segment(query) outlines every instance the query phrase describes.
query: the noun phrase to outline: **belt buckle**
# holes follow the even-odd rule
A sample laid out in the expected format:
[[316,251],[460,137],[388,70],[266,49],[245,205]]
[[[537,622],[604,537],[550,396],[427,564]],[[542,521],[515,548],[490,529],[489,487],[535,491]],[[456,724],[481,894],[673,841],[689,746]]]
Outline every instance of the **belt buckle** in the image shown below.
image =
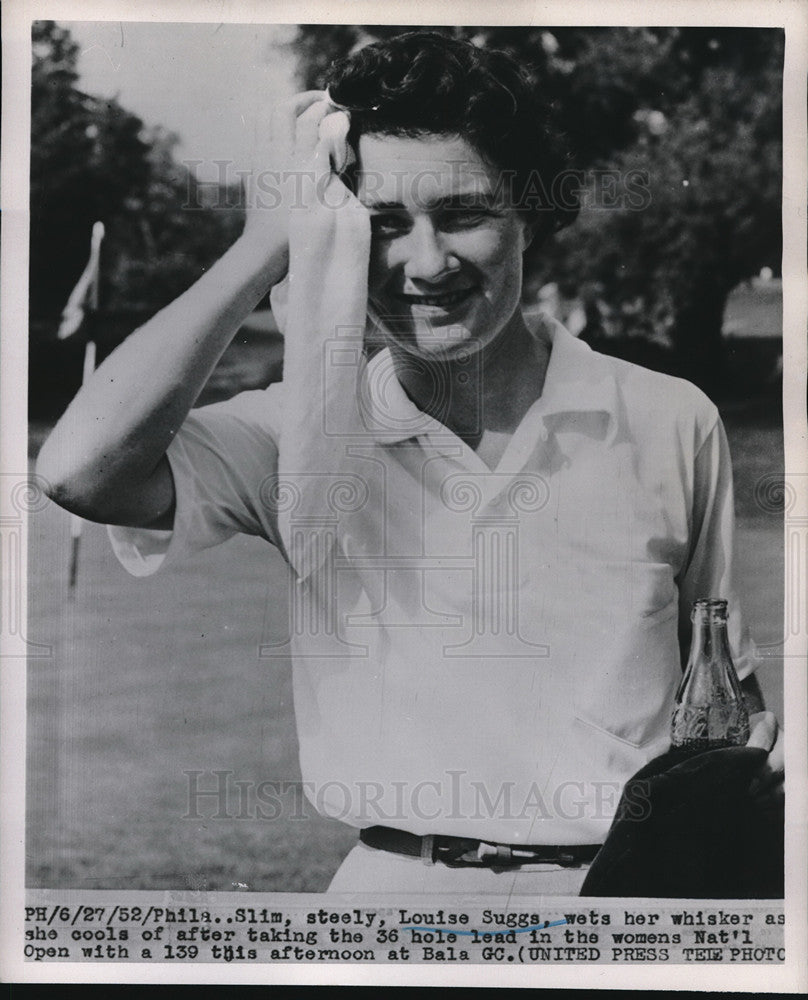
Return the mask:
[[[496,845],[483,843],[469,838],[466,844],[462,845],[463,838],[449,838],[433,837],[432,857],[434,861],[438,860],[448,867],[488,866],[492,863],[488,858],[488,853],[493,852],[496,856]],[[425,848],[422,844],[422,856]],[[485,847],[489,851],[482,851]]]
[[510,867],[515,865],[536,864],[553,864],[563,867],[580,867],[580,862],[573,851],[552,847],[542,849],[520,848],[504,844],[481,841],[461,852],[452,851],[448,844],[443,844],[440,837],[430,836],[422,837],[421,856],[423,862],[428,865],[435,864],[438,859],[450,867],[476,866],[481,867]]
[[519,864],[556,864],[562,867],[580,867],[580,862],[573,852],[559,848],[533,849],[528,847],[522,848],[515,848],[509,845],[481,843],[476,851],[482,864],[496,865]]
[[486,866],[490,866],[498,864],[510,864],[514,861],[512,848],[508,845],[500,844],[491,844],[480,840],[474,855],[477,863]]

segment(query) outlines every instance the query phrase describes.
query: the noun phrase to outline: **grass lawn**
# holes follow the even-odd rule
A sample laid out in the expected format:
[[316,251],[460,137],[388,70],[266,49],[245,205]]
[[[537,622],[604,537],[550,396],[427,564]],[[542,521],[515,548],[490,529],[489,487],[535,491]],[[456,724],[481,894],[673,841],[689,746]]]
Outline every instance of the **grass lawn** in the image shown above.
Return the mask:
[[[51,505],[30,518],[29,640],[52,645],[51,657],[31,660],[28,675],[28,886],[87,888],[182,888],[226,890],[241,886],[268,891],[322,891],[357,835],[349,828],[316,815],[300,796],[289,662],[258,658],[258,643],[284,630],[287,580],[274,550],[257,540],[242,536],[173,570],[140,581],[129,577],[114,559],[101,526],[85,524],[79,585],[74,602],[67,600],[68,514]],[[782,470],[782,442],[774,414],[727,414],[739,499],[738,570],[746,617],[766,659],[761,682],[770,705],[781,714],[782,516],[765,512],[754,501],[754,486],[765,474]],[[290,783],[280,818],[253,818],[255,798],[240,801],[237,781],[256,783],[271,780]],[[230,793],[217,818],[218,801],[211,796],[199,800],[198,815],[189,815],[187,771],[201,771],[198,789],[213,789],[215,770],[230,772]]]
[[[232,889],[237,882],[261,890],[315,891],[324,889],[356,833],[338,823],[325,820],[293,799],[299,781],[289,662],[258,658],[261,639],[279,631],[286,599],[282,564],[267,544],[242,536],[176,569],[143,581],[132,579],[115,563],[102,526],[86,524],[82,545],[80,581],[75,602],[67,602],[65,561],[68,548],[67,515],[52,506],[31,521],[30,640],[52,644],[52,658],[31,661],[29,672],[29,884],[41,886]],[[201,790],[217,787],[213,771],[231,771],[233,781],[293,783],[280,820],[239,818],[253,812],[254,798],[242,805],[236,784],[221,808],[214,797],[198,798],[198,810],[190,809],[188,770],[203,772],[196,787]]]

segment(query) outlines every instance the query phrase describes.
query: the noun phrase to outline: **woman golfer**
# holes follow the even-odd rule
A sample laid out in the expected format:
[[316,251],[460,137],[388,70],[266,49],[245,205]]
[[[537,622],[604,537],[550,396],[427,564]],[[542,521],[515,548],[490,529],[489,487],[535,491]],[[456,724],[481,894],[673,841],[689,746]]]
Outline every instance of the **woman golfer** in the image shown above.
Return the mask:
[[[693,385],[595,353],[551,320],[527,322],[520,308],[524,251],[575,218],[563,146],[519,68],[507,56],[433,33],[410,33],[366,47],[332,69],[327,90],[301,93],[273,113],[261,162],[252,177],[244,234],[194,286],[123,342],[82,389],[42,450],[39,468],[58,504],[107,525],[119,558],[137,576],[244,531],[280,547],[290,565],[290,640],[303,786],[318,810],[358,828],[360,838],[333,881],[335,891],[576,893],[609,828],[624,782],[667,745],[671,705],[681,673],[679,631],[696,597],[727,597],[733,605],[731,473],[725,438],[715,407]],[[194,402],[236,330],[269,289],[285,336],[284,382],[194,411]],[[731,620],[736,663],[750,699],[762,708],[737,613]]]

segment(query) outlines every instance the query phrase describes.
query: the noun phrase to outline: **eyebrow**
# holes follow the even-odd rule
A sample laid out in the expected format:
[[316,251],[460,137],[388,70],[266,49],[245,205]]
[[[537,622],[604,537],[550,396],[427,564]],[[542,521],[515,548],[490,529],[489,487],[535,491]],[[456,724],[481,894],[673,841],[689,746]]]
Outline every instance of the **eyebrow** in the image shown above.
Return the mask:
[[[475,191],[454,194],[431,200],[426,200],[424,204],[429,211],[486,206],[490,207],[499,204],[499,200],[494,193]],[[397,201],[385,201],[381,202],[369,202],[366,207],[372,210],[381,212],[388,211],[401,212],[407,210],[406,206]]]

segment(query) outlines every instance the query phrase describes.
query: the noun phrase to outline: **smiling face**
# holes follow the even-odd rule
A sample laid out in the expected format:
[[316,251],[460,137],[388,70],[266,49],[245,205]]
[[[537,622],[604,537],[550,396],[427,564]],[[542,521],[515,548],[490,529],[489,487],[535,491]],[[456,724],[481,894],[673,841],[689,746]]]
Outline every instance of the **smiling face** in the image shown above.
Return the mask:
[[499,184],[499,175],[463,138],[437,136],[411,137],[364,134],[358,142],[358,197],[370,212],[373,233],[369,277],[369,303],[391,346],[420,356],[447,358],[482,349],[507,333],[511,324],[522,322],[519,307],[522,279],[522,254],[529,241],[529,232],[518,212],[507,204],[507,186]]

